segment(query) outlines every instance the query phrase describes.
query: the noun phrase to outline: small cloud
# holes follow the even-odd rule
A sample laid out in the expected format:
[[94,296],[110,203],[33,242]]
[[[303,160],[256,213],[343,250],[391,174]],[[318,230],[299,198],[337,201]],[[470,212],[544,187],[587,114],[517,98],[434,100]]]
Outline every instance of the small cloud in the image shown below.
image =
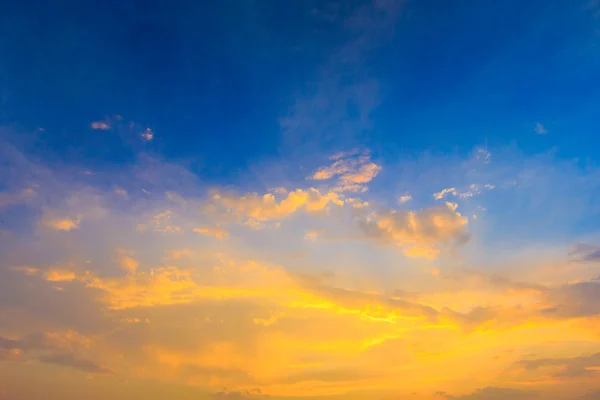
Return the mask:
[[537,122],[534,130],[537,134],[542,135],[547,134],[548,132],[544,125],[539,122]]
[[219,227],[220,226],[216,226],[214,227],[210,227],[194,228],[194,232],[203,234],[204,235],[208,236],[212,236],[220,240],[221,240],[228,237],[229,235],[228,231]]
[[107,122],[103,121],[95,121],[91,123],[91,128],[95,130],[109,130],[110,128],[109,124]]
[[53,282],[66,282],[75,280],[77,278],[75,273],[71,271],[63,269],[50,269],[46,274],[46,280]]
[[322,234],[322,231],[318,230],[311,230],[307,231],[304,237],[309,240],[315,240],[319,237],[318,236]]
[[139,262],[135,259],[129,256],[125,256],[121,258],[119,262],[122,268],[127,271],[131,273],[137,272],[136,271],[139,265]]
[[456,188],[452,187],[453,188],[448,188],[444,189],[441,191],[433,194],[433,196],[436,200],[440,200],[447,196],[448,195],[452,195],[456,196],[457,194]]
[[70,231],[78,228],[81,220],[80,219],[62,218],[50,218],[45,221],[45,225],[52,229],[60,231]]
[[272,189],[271,188],[270,192],[278,194],[287,194],[287,189],[283,187],[276,187]]
[[128,198],[128,193],[125,189],[118,187],[116,187],[114,191],[114,193],[118,196],[123,198],[126,199]]
[[412,200],[412,196],[407,194],[402,196],[398,200],[400,204],[403,204],[408,202]]
[[146,128],[146,129],[141,135],[142,139],[146,140],[144,141],[149,141],[153,140],[154,136],[154,132],[150,129],[152,128]]
[[173,250],[169,251],[169,253],[170,257],[174,260],[180,259],[182,257],[186,256],[188,257],[192,255],[192,253],[190,249],[184,248],[182,249]]

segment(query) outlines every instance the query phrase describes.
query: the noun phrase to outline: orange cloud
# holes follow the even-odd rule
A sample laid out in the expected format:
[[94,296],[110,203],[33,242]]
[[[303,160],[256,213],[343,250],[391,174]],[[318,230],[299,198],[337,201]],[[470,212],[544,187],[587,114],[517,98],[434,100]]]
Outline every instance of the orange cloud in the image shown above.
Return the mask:
[[381,170],[381,166],[370,161],[370,157],[366,154],[355,158],[353,154],[340,153],[332,157],[334,161],[331,165],[320,168],[311,175],[308,179],[317,180],[328,180],[337,177],[337,184],[332,190],[338,192],[363,192],[367,190],[366,184],[375,178]]
[[436,258],[441,247],[453,244],[462,244],[468,239],[469,235],[466,229],[468,221],[452,207],[445,206],[426,209],[418,212],[393,210],[380,212],[362,221],[361,225],[367,236],[386,242],[390,242],[401,248],[404,254],[410,257]]
[[229,232],[226,230],[218,226],[213,226],[215,227],[210,227],[194,228],[194,232],[204,234],[202,235],[211,236],[221,240],[226,238],[229,236]]

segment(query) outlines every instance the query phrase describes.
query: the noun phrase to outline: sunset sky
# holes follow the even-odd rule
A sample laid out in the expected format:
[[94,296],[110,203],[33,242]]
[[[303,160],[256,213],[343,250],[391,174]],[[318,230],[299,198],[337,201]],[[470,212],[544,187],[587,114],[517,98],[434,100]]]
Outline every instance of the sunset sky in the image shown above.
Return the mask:
[[600,0],[431,0],[13,1],[0,1],[0,400],[323,400],[600,400]]

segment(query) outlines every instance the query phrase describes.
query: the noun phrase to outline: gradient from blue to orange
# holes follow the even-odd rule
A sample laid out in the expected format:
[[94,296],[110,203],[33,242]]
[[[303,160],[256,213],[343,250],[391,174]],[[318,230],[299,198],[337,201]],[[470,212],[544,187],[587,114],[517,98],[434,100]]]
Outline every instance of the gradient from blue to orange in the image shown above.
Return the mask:
[[151,2],[134,1],[0,2],[0,399],[334,399],[591,400],[600,398],[600,190],[598,107],[600,103],[600,1],[458,1],[442,3],[430,0]]

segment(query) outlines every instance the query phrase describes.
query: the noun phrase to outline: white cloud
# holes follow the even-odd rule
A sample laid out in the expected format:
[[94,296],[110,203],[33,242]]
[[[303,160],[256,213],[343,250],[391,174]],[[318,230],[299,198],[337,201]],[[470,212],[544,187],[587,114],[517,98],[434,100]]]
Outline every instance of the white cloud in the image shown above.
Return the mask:
[[408,202],[412,200],[412,196],[407,194],[402,196],[398,200],[400,204],[403,204]]

